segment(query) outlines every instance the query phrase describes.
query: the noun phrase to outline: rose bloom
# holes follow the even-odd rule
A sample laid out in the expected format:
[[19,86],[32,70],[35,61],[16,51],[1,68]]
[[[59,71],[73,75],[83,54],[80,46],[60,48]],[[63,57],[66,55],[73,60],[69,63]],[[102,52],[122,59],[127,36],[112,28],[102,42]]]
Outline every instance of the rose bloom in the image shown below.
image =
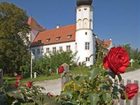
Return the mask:
[[26,83],[26,85],[29,89],[30,88],[32,87],[32,82],[30,81]]
[[129,63],[129,56],[126,50],[122,47],[115,47],[111,48],[107,55],[104,59],[103,62],[103,66],[104,64],[105,69],[109,69],[116,74],[124,73],[125,72],[127,67],[128,67]]
[[64,72],[64,67],[62,66],[61,65],[58,69],[58,73],[60,74]]
[[132,99],[138,92],[139,89],[138,84],[134,83],[130,83],[126,85],[125,88],[126,96],[129,98],[127,99]]

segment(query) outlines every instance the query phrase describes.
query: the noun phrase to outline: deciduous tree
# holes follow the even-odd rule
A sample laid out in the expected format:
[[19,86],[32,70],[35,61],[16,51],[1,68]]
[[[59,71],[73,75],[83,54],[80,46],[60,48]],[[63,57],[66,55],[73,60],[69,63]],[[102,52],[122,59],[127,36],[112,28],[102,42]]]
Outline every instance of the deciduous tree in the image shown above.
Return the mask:
[[28,60],[27,60],[29,57],[28,48],[29,46],[27,34],[29,32],[29,28],[27,24],[27,21],[28,17],[25,11],[15,5],[11,3],[5,2],[1,2],[0,5],[0,62],[1,66],[5,68],[5,70],[7,69],[6,73],[7,72],[11,73],[16,70],[19,70],[20,66],[24,65]]

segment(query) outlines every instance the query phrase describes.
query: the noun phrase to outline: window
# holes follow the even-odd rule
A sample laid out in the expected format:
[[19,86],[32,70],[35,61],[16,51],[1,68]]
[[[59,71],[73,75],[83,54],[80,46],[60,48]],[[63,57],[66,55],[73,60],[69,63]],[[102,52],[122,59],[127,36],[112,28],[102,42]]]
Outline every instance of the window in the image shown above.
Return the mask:
[[61,45],[59,48],[59,51],[63,51],[63,49]]
[[73,35],[66,35],[68,36],[66,37],[70,39],[72,36]]
[[46,53],[49,53],[49,50],[51,49],[47,48],[46,49]]
[[82,24],[83,24],[81,19],[80,18],[77,22],[78,28],[77,26],[78,29],[82,28]]
[[84,8],[84,10],[87,10],[87,8]]
[[89,22],[87,18],[84,18],[83,20],[83,24],[84,28],[89,28]]
[[50,40],[50,38],[46,39],[47,42],[51,41]]
[[85,50],[89,50],[90,48],[89,49],[90,43],[89,42],[85,42]]
[[40,49],[37,49],[37,54],[40,54]]
[[60,40],[61,37],[56,37],[57,42],[59,40]]
[[42,53],[44,53],[44,49],[42,47],[41,52]]
[[70,46],[71,47],[69,44],[67,47],[66,45],[66,51],[70,51],[71,50]]
[[56,52],[56,47],[53,47],[53,52]]
[[32,49],[32,52],[34,56],[35,54],[35,49]]
[[90,58],[88,57],[86,57],[86,61],[90,61]]
[[42,41],[40,40],[38,40],[38,43],[42,43]]

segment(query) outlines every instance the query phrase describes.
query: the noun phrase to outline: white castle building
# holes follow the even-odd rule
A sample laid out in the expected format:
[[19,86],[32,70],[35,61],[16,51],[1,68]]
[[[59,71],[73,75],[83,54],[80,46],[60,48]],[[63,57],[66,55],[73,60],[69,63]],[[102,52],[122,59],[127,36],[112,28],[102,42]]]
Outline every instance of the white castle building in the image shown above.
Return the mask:
[[32,36],[33,42],[32,40],[32,45],[31,49],[34,57],[36,58],[41,57],[52,52],[61,51],[70,51],[70,49],[73,53],[77,53],[76,56],[76,61],[79,65],[79,63],[83,63],[87,66],[93,65],[95,57],[96,44],[95,37],[93,33],[93,13],[92,0],[77,0],[76,3],[77,4],[76,11],[76,23],[74,24],[64,26],[60,27],[58,26],[54,29],[48,30],[43,28],[39,25],[37,23],[34,19],[30,17],[28,21],[28,24],[31,26],[32,30]]

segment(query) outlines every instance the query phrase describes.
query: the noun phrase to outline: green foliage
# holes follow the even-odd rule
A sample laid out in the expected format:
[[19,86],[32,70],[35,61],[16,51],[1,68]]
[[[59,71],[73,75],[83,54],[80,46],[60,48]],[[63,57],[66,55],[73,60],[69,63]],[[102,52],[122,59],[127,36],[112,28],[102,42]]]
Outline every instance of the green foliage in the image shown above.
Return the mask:
[[123,87],[119,85],[119,83],[121,80],[121,76],[119,75],[118,77],[114,75],[114,74],[101,69],[95,69],[91,71],[90,70],[88,75],[80,76],[80,75],[72,77],[72,78],[69,82],[65,84],[64,89],[62,92],[62,93],[58,99],[58,102],[62,105],[114,105],[115,100],[117,100],[119,99],[120,91],[123,91]]
[[98,44],[96,47],[96,61],[94,65],[94,67],[102,67],[102,64],[104,56],[105,56],[108,51],[109,50],[105,48],[101,45],[103,44]]
[[135,61],[131,63],[133,64],[130,64],[130,68],[129,66],[128,70],[132,70],[140,68],[140,51],[137,49],[132,48],[130,45],[131,44],[125,44],[124,46],[128,53],[129,53],[130,59],[133,59]]
[[54,53],[50,53],[50,55],[44,57],[36,60],[34,61],[34,65],[33,70],[38,72],[40,74],[45,74],[49,75],[53,72],[56,72],[56,70],[61,64],[66,63],[69,65],[71,65],[75,62],[73,60],[75,56],[75,55],[71,53],[73,52],[56,52]]
[[25,12],[21,9],[15,5],[11,3],[4,2],[0,2],[0,62],[2,66],[2,67],[7,68],[4,70],[8,70],[5,72],[12,73],[17,70],[20,70],[20,66],[25,65],[26,65],[27,62],[29,62],[29,54],[27,49],[28,47],[29,42],[28,39],[27,34],[29,30],[29,28],[27,24],[26,25],[28,17]]
[[33,86],[30,88],[29,88],[25,85],[20,83],[19,87],[11,91],[7,90],[7,88],[8,84],[6,83],[1,87],[0,88],[0,105],[60,105],[55,101],[55,97],[50,97],[45,94],[42,93],[42,91],[44,88],[37,86]]
[[72,67],[71,70],[72,75],[78,75],[76,74],[81,75],[88,75],[90,70],[89,69],[89,68],[83,65],[80,66]]

